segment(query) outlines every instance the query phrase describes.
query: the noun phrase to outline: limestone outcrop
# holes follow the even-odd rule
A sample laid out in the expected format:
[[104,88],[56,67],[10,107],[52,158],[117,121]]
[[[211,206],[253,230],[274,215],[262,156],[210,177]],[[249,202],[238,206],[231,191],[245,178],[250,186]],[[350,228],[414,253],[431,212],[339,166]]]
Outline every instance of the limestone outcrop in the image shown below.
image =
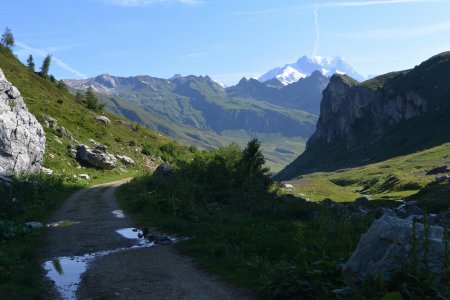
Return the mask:
[[0,69],[0,175],[10,175],[14,174],[39,172],[43,161],[46,140],[44,131],[41,125],[34,116],[29,112],[19,91],[6,78]]

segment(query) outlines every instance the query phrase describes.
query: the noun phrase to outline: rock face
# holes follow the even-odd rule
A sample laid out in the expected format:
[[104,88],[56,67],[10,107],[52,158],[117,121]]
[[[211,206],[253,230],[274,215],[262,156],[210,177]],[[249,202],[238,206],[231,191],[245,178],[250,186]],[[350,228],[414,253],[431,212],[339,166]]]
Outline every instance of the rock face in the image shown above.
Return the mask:
[[[389,277],[394,267],[398,269],[411,265],[414,254],[417,258],[417,267],[419,270],[424,267],[422,258],[424,257],[424,225],[420,223],[416,223],[416,238],[413,237],[413,222],[409,219],[401,219],[387,214],[379,219],[374,221],[367,233],[362,236],[356,249],[348,261],[342,268],[342,272],[345,280],[350,283],[360,283],[367,277],[374,277],[380,275],[385,279]],[[429,226],[428,243],[428,269],[437,276],[442,276],[444,272],[445,250],[443,235],[444,231],[443,227],[433,226]]]
[[92,150],[86,145],[81,144],[76,146],[77,154],[77,159],[92,166],[102,169],[114,169],[117,165],[117,159],[112,155],[107,153],[105,146],[101,147],[97,146]]
[[334,75],[324,92],[320,110],[320,115],[315,132],[308,140],[305,152],[290,165],[280,172],[277,179],[286,180],[305,173],[317,171],[329,171],[371,163],[429,148],[450,141],[450,123],[447,116],[450,112],[450,89],[448,83],[450,79],[450,51],[433,57],[411,70],[389,73],[360,83],[345,75]]
[[6,79],[2,71],[0,69],[0,174],[7,175],[22,173],[39,172],[43,159],[46,139],[43,128],[32,114],[28,111],[19,91]]

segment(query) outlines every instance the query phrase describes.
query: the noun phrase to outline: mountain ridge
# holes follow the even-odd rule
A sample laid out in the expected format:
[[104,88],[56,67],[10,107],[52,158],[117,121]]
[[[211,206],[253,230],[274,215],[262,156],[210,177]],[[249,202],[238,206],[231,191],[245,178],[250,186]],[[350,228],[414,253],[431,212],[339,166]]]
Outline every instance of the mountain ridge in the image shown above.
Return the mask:
[[334,73],[342,74],[346,74],[354,78],[359,81],[363,81],[365,77],[359,74],[350,66],[346,60],[340,57],[325,57],[317,56],[309,57],[305,55],[298,59],[295,63],[291,63],[287,64],[282,67],[277,67],[270,70],[257,78],[259,81],[264,82],[275,78],[284,85],[288,85],[301,79],[311,75],[315,71],[320,71],[324,76],[331,77]]
[[308,140],[305,152],[278,174],[276,178],[283,179],[292,178],[302,174],[319,171],[331,171],[341,168],[351,167],[380,161],[397,156],[423,150],[450,141],[449,103],[450,95],[450,52],[445,52],[432,57],[410,70],[388,73],[360,83],[346,75],[334,75],[324,93],[320,115],[315,133]]

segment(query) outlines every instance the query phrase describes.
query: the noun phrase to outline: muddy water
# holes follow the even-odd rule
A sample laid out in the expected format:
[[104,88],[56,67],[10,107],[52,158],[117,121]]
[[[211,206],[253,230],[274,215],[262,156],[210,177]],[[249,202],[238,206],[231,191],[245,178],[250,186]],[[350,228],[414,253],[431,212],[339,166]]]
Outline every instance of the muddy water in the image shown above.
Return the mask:
[[[142,231],[132,227],[115,230],[116,232],[125,238],[135,240],[136,242],[133,246],[125,248],[95,252],[80,256],[66,256],[60,257],[47,261],[42,265],[47,272],[47,276],[55,285],[57,290],[63,299],[76,299],[76,291],[81,280],[81,276],[87,269],[90,263],[96,259],[100,258],[107,255],[136,248],[149,247],[153,247],[155,243],[144,238],[142,238]],[[176,239],[171,237],[171,240],[175,241]]]

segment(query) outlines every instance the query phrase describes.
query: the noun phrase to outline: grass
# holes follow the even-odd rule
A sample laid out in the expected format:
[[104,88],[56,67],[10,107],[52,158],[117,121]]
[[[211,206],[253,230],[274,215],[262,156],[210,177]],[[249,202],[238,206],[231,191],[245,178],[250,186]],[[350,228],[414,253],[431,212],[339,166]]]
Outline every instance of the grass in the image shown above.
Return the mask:
[[2,299],[42,299],[44,294],[41,284],[42,268],[39,263],[36,250],[40,248],[44,242],[42,234],[44,229],[30,229],[25,226],[25,222],[36,221],[45,224],[50,213],[55,209],[71,194],[82,186],[78,184],[65,184],[62,177],[32,176],[14,180],[10,187],[0,185],[0,292]]
[[305,299],[335,298],[331,290],[346,286],[341,280],[338,269],[339,264],[348,258],[359,239],[359,235],[366,230],[369,223],[367,219],[355,218],[346,220],[338,217],[323,205],[306,202],[300,199],[281,198],[271,206],[261,209],[240,210],[224,205],[212,204],[203,209],[196,208],[196,217],[188,219],[172,215],[161,208],[161,200],[150,195],[158,194],[157,190],[150,189],[146,179],[140,178],[118,189],[118,197],[122,206],[129,211],[142,227],[157,227],[163,230],[183,235],[191,239],[176,244],[177,249],[186,254],[195,258],[200,264],[236,285],[250,288],[262,297],[282,299],[304,295]]
[[[132,177],[153,169],[162,161],[161,156],[147,156],[141,153],[143,146],[149,144],[159,147],[169,144],[177,148],[179,154],[177,159],[190,159],[191,153],[187,148],[162,135],[123,118],[107,113],[98,113],[89,109],[82,103],[76,101],[75,96],[64,89],[58,88],[57,84],[29,70],[7,49],[0,45],[0,67],[9,81],[18,88],[30,112],[35,115],[43,126],[48,117],[56,119],[58,126],[53,128],[44,128],[47,139],[44,166],[53,170],[56,175],[62,175],[71,180],[73,176],[84,173],[89,175],[92,179],[92,183],[104,182],[119,178]],[[125,155],[130,157],[137,163],[133,166],[126,165],[120,162],[118,167],[113,170],[103,170],[82,166],[66,150],[69,145],[75,146],[78,142],[93,147],[93,140],[108,147],[108,152],[115,155]],[[111,124],[104,124],[96,121],[95,117],[100,114],[106,116],[111,120]],[[61,126],[69,132],[69,136],[61,133]],[[169,158],[175,160],[174,156]]]
[[[450,142],[445,144],[423,151],[390,159],[379,163],[354,168],[344,169],[333,172],[322,172],[303,175],[291,181],[295,189],[294,195],[305,197],[313,201],[320,201],[326,198],[344,202],[352,201],[363,195],[370,195],[372,200],[398,200],[408,198],[420,199],[425,204],[433,202],[430,198],[434,198],[440,205],[432,207],[434,211],[450,205],[450,195],[442,192],[445,182],[434,184],[436,175],[426,175],[426,172],[436,167],[450,164],[450,158],[448,154],[450,149]],[[426,190],[433,191],[434,195],[428,194]]]

